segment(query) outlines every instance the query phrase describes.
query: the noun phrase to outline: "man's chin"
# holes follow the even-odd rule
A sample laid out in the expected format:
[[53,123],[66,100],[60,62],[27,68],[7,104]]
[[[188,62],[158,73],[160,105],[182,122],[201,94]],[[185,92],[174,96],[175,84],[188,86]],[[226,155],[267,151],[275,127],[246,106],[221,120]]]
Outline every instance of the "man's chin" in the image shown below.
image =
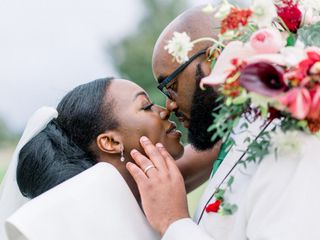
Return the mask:
[[188,142],[190,143],[192,147],[198,151],[205,151],[211,149],[215,144],[215,143],[211,141],[211,136],[210,136],[207,134],[198,134],[191,131],[190,133],[190,127],[189,129],[188,138]]

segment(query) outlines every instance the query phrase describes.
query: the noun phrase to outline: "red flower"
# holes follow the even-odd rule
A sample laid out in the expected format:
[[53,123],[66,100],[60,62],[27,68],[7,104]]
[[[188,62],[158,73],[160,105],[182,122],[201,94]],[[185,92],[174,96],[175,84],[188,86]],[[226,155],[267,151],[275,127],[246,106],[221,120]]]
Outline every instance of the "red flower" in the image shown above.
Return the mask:
[[227,17],[222,20],[221,25],[221,31],[220,29],[221,34],[223,34],[229,30],[237,30],[241,24],[243,26],[247,25],[248,21],[248,20],[252,14],[252,11],[249,9],[242,9],[232,8],[230,12],[227,16]]
[[297,67],[292,73],[288,75],[288,78],[293,86],[298,86],[310,73],[311,75],[310,70],[315,63],[320,61],[320,54],[319,54],[316,52],[312,51],[308,51],[307,54],[307,59],[303,60],[299,63]]
[[310,93],[311,99],[311,105],[309,113],[307,117],[308,119],[317,120],[319,121],[320,119],[320,86],[316,86],[315,88],[311,89]]
[[290,90],[285,94],[281,96],[280,96],[278,100],[285,106],[287,107],[292,116],[298,119],[303,119],[307,116],[309,112],[311,107],[312,101],[309,90],[303,87],[296,87],[298,88],[293,88]]
[[298,29],[301,23],[302,19],[302,14],[298,7],[298,3],[294,3],[293,0],[285,0],[287,1],[283,1],[283,5],[280,6],[279,4],[277,7],[277,11],[278,15],[283,21],[286,25],[290,31],[295,33]]
[[315,63],[316,62],[320,61],[320,56],[317,52],[313,51],[308,51],[307,54],[308,58],[313,62]]
[[205,210],[206,210],[207,213],[212,212],[216,212],[214,213],[218,212],[220,206],[222,202],[221,200],[216,200],[215,202],[207,206]]
[[308,119],[308,126],[310,130],[312,133],[316,133],[320,131],[320,119],[318,118],[319,119],[311,120],[313,119]]

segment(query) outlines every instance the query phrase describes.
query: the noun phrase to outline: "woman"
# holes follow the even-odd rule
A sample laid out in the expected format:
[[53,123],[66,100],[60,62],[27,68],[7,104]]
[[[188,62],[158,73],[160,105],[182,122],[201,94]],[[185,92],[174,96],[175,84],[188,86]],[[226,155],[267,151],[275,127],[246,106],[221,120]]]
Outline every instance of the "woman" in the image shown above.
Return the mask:
[[131,82],[125,80],[101,79],[77,87],[65,96],[57,107],[58,117],[49,123],[46,128],[21,149],[17,171],[17,182],[24,197],[33,198],[64,181],[78,174],[98,162],[107,162],[116,167],[126,181],[138,201],[139,195],[135,184],[125,167],[125,162],[132,161],[130,154],[131,149],[139,147],[139,138],[144,135],[148,136],[152,141],[164,143],[174,158],[180,158],[183,153],[183,147],[180,142],[181,133],[176,130],[174,123],[167,120],[161,120],[159,116],[160,112],[165,112],[163,108],[153,104],[143,89]]
[[[109,78],[101,79],[79,86],[67,94],[62,100],[57,108],[58,115],[56,119],[51,120],[42,131],[25,144],[20,152],[17,168],[17,182],[22,195],[28,198],[34,198],[63,182],[79,174],[99,162],[107,162],[116,168],[126,182],[138,202],[140,202],[140,197],[135,183],[125,166],[127,162],[133,161],[130,155],[131,149],[141,149],[139,142],[140,136],[147,136],[154,142],[161,142],[175,159],[182,156],[184,149],[180,142],[181,133],[177,131],[174,123],[168,120],[168,112],[152,103],[145,92],[138,86],[130,81]],[[213,153],[201,156],[213,158]],[[147,172],[150,168],[144,170]]]

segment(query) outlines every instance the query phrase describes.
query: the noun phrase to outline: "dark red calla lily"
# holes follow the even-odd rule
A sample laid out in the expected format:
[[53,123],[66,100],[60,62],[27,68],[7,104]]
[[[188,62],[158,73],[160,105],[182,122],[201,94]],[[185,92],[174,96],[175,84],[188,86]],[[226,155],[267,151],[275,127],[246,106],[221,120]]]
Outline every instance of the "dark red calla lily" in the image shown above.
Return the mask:
[[287,86],[284,80],[283,71],[280,67],[264,62],[260,62],[254,63],[248,65],[242,70],[239,79],[239,84],[250,92],[254,92],[268,97],[273,97],[283,93]]

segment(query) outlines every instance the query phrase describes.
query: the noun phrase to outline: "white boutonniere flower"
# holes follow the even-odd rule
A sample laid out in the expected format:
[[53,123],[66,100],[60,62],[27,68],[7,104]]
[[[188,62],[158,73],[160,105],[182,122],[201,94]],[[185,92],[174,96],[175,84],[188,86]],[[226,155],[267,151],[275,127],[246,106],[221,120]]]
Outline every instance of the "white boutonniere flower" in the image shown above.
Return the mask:
[[270,134],[271,136],[271,151],[276,153],[276,156],[285,156],[291,154],[299,154],[301,150],[301,146],[302,144],[300,140],[299,133],[298,131],[290,131],[284,132],[280,129],[277,129],[276,131]]
[[190,38],[185,31],[182,33],[176,32],[173,33],[173,38],[167,42],[169,43],[163,48],[168,51],[169,55],[170,53],[178,63],[181,64],[188,60],[189,59],[188,54],[193,48],[194,44],[192,43]]

